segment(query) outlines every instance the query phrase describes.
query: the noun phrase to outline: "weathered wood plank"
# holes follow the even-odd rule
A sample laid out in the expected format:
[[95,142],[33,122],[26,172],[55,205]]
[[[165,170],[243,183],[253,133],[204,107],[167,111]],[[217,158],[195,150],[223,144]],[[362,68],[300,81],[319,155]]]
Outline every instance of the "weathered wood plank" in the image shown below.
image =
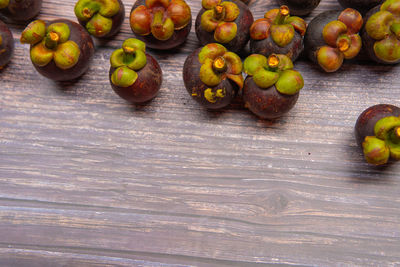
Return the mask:
[[[160,62],[164,75],[163,86],[158,97],[148,104],[135,107],[124,102],[113,93],[108,82],[108,59],[112,51],[125,39],[132,36],[127,19],[121,31],[113,40],[97,44],[97,52],[88,73],[75,82],[55,83],[37,75],[29,60],[28,48],[17,43],[14,59],[1,73],[0,123],[0,265],[44,266],[63,265],[154,265],[240,266],[261,263],[315,265],[374,265],[395,266],[400,264],[400,164],[382,170],[369,167],[363,160],[353,138],[353,126],[359,113],[368,106],[379,103],[400,104],[400,68],[376,65],[362,58],[346,64],[335,74],[324,74],[304,58],[295,64],[305,77],[306,85],[295,108],[286,116],[274,122],[260,120],[244,109],[239,96],[234,104],[222,111],[206,111],[194,102],[186,92],[181,79],[182,64],[187,55],[198,46],[194,31],[182,47],[171,52],[150,51]],[[61,16],[73,19],[73,0],[61,1],[45,1],[40,18],[51,19]],[[255,18],[260,18],[268,8],[275,7],[275,3],[258,0],[250,4]],[[307,20],[324,10],[340,8],[335,0],[322,2]],[[200,1],[189,1],[194,15],[200,9]],[[10,25],[17,40],[23,26]],[[134,1],[125,1],[128,13]]]

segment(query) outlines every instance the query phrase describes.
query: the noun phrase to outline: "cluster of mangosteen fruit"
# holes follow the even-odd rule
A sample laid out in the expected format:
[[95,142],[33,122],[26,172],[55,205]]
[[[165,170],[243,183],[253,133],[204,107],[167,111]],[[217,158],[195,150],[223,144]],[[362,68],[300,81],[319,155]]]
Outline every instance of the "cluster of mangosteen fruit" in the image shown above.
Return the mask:
[[[238,94],[242,97],[245,107],[262,119],[276,119],[290,111],[297,102],[304,80],[293,64],[302,52],[324,72],[335,72],[342,66],[344,59],[354,59],[363,47],[371,59],[380,64],[395,64],[400,62],[400,0],[338,0],[345,10],[323,12],[312,19],[308,25],[300,16],[308,14],[318,5],[320,0],[276,0],[281,7],[266,11],[263,18],[254,19],[246,0],[201,0],[202,8],[196,16],[194,28],[201,47],[192,52],[185,61],[183,69],[183,79],[185,87],[194,100],[209,109],[220,109],[230,104]],[[192,28],[192,16],[190,6],[183,0],[137,0],[131,9],[129,19],[130,26],[136,38],[126,39],[120,48],[114,51],[110,58],[109,78],[112,89],[122,98],[133,103],[147,102],[156,96],[162,84],[162,70],[156,60],[146,52],[146,48],[165,50],[177,47],[185,42]],[[79,23],[64,19],[50,21],[36,20],[31,22],[21,34],[20,43],[30,44],[30,57],[33,65],[40,74],[55,81],[66,81],[78,78],[87,71],[95,49],[92,38],[109,38],[118,33],[125,18],[125,8],[122,0],[77,0],[74,12]],[[390,105],[377,105],[368,109],[361,114],[356,124],[356,136],[358,144],[362,147],[367,162],[377,165],[386,164],[390,158],[400,160],[400,109]],[[0,15],[3,19],[21,23],[29,21],[39,13],[42,4],[42,0],[0,0]],[[13,36],[6,24],[0,21],[0,69],[9,62],[14,50]],[[239,55],[249,42],[251,54],[243,60]]]

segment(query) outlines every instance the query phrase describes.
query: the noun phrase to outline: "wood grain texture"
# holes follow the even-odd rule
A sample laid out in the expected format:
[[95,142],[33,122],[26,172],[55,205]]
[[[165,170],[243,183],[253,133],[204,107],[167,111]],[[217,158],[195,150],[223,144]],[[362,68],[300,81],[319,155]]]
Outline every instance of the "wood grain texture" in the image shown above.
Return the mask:
[[[183,63],[187,55],[198,46],[193,30],[184,46],[169,52],[150,51],[159,61],[164,73],[163,85],[158,96],[147,105],[131,106],[114,94],[108,82],[109,55],[125,38],[132,37],[128,22],[129,9],[134,2],[125,0],[127,17],[120,33],[112,40],[96,43],[97,51],[89,71],[78,81],[57,84],[38,75],[29,61],[28,47],[16,43],[14,59],[0,74],[1,83],[0,112],[0,266],[255,266],[267,264],[319,266],[400,266],[400,163],[384,169],[372,168],[365,163],[355,143],[353,129],[357,117],[365,108],[378,103],[400,104],[400,67],[374,64],[361,58],[347,63],[336,73],[326,74],[303,58],[294,65],[304,74],[305,86],[295,107],[288,115],[274,122],[260,120],[246,110],[239,98],[229,107],[221,111],[206,111],[193,101],[184,88],[181,76]],[[53,19],[59,17],[74,19],[73,10],[74,1],[45,0],[39,19]],[[255,18],[261,18],[267,9],[276,7],[276,3],[260,0],[249,3]],[[324,10],[341,8],[335,0],[323,0],[307,21]],[[19,38],[23,26],[10,24],[15,38]],[[201,1],[188,1],[194,14],[198,13]]]

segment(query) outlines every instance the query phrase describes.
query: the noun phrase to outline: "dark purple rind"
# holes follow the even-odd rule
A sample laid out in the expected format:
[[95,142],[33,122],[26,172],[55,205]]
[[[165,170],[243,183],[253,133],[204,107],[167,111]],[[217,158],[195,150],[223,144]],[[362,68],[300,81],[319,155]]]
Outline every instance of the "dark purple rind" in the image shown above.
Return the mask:
[[134,104],[139,103],[143,103],[148,101],[154,98],[157,94],[161,86],[162,82],[162,71],[157,61],[153,57],[146,53],[147,61],[145,67],[137,71],[138,77],[136,81],[131,86],[127,87],[121,87],[114,85],[111,81],[111,77],[116,69],[111,67],[109,73],[109,79],[113,90],[122,98]]
[[326,11],[322,13],[317,16],[309,23],[304,39],[304,50],[308,58],[319,66],[316,56],[316,53],[319,48],[326,45],[322,35],[323,29],[329,22],[337,20],[342,11],[334,10],[336,11]]
[[320,1],[321,0],[277,0],[277,2],[280,6],[285,5],[289,7],[290,13],[291,15],[300,16],[308,15],[310,13],[319,5]]
[[[201,50],[201,47],[189,55],[185,61],[183,69],[183,78],[185,86],[189,94],[199,103],[203,106],[209,109],[219,109],[224,107],[230,104],[235,97],[239,89],[237,84],[226,78],[218,85],[213,87],[208,86],[201,81],[199,76],[200,72],[201,65],[198,59],[198,55]],[[222,98],[217,98],[217,101],[214,103],[210,103],[204,96],[204,91],[208,89],[209,87],[215,92],[219,89],[225,88],[226,95]],[[193,93],[197,94],[197,96],[192,96]]]
[[57,20],[46,22],[46,28],[51,24],[59,22],[67,24],[69,27],[71,32],[69,40],[73,41],[79,46],[80,50],[80,56],[76,65],[70,69],[64,70],[61,69],[56,66],[53,60],[45,66],[41,67],[33,64],[37,71],[42,75],[52,80],[57,81],[67,81],[72,80],[79,77],[85,73],[89,66],[92,57],[94,53],[94,45],[91,36],[87,32],[80,24],[64,19],[57,19]]
[[355,137],[358,145],[362,148],[362,144],[364,141],[366,136],[375,136],[374,129],[376,123],[381,119],[385,117],[392,116],[400,116],[400,108],[393,105],[387,104],[381,104],[372,106],[363,111],[359,116],[356,122],[355,127]]
[[252,112],[261,118],[270,120],[279,118],[288,112],[293,108],[297,101],[299,96],[299,92],[293,95],[285,95],[280,93],[276,90],[275,86],[265,89],[259,88],[255,83],[252,77],[248,76],[245,80],[243,90],[243,99],[246,107]]
[[272,39],[271,34],[268,38],[261,40],[256,40],[250,39],[250,47],[251,53],[255,54],[259,54],[263,55],[267,57],[273,53],[286,55],[294,62],[298,57],[304,48],[303,39],[301,35],[296,31],[292,40],[289,44],[284,47],[278,46]]
[[41,9],[42,5],[42,0],[10,0],[8,7],[5,8],[0,10],[1,15],[2,14],[9,19],[18,22],[24,22],[30,20],[38,15]]
[[[227,2],[232,2],[236,4],[240,9],[240,13],[234,22],[237,24],[237,36],[228,43],[222,43],[228,50],[236,53],[245,47],[250,38],[250,27],[254,21],[253,15],[247,5],[240,1],[232,0],[224,0]],[[196,35],[199,41],[203,46],[209,43],[216,43],[214,36],[214,32],[207,32],[201,28],[201,18],[202,14],[207,10],[202,8],[197,15],[195,25]]]
[[364,14],[374,7],[383,3],[385,1],[383,0],[338,0],[338,1],[343,8],[351,8],[355,9],[361,13],[362,14]]
[[[184,43],[186,40],[190,32],[192,25],[192,18],[191,16],[189,24],[183,28],[179,30],[175,30],[172,36],[168,40],[162,41],[157,39],[151,34],[144,36],[137,34],[133,32],[135,34],[136,38],[146,43],[146,46],[153,49],[164,50],[166,50],[174,48]],[[141,5],[145,5],[145,0],[137,0],[132,8],[130,13],[139,6]]]
[[380,10],[380,6],[377,6],[373,8],[365,15],[364,22],[364,26],[361,31],[361,36],[363,43],[363,49],[366,51],[369,58],[374,61],[381,64],[396,64],[400,62],[400,58],[398,61],[392,62],[387,62],[380,59],[376,56],[373,48],[376,41],[375,39],[371,38],[368,34],[365,29],[365,25],[368,20],[372,15]]
[[0,69],[2,68],[10,61],[14,51],[14,41],[13,36],[6,24],[1,21],[0,22],[0,34],[2,38],[2,43],[0,46]]
[[[94,36],[94,37],[99,38],[108,38],[113,36],[118,33],[121,28],[123,22],[125,18],[125,8],[123,2],[120,0],[118,0],[119,4],[120,4],[120,8],[117,14],[112,17],[112,27],[109,33],[101,37]],[[80,20],[77,18],[80,24],[86,29],[86,27],[87,21],[84,21]]]

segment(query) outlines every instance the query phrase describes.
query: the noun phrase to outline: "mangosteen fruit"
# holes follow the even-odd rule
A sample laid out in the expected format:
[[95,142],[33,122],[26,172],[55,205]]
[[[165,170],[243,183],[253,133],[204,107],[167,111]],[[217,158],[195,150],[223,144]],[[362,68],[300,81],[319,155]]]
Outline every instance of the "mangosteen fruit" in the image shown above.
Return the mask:
[[300,73],[293,69],[293,64],[288,56],[280,54],[271,54],[268,58],[263,55],[257,54],[252,54],[244,60],[244,72],[248,75],[244,81],[243,92],[243,99],[246,107],[252,112],[261,118],[266,119],[275,119],[280,117],[293,108],[297,101],[299,96],[299,91],[304,87],[304,81]]
[[22,33],[20,41],[24,44],[30,44],[30,57],[33,65],[39,73],[49,79],[56,81],[66,81],[74,79],[84,74],[88,68],[91,59],[94,53],[94,47],[92,39],[85,29],[80,24],[64,19],[58,19],[50,22],[46,22],[42,20],[36,20],[30,23]]
[[230,104],[238,92],[243,86],[243,80],[242,71],[243,65],[240,57],[236,54],[227,50],[223,45],[216,43],[210,43],[196,50],[188,56],[184,64],[183,73],[184,84],[189,94],[198,102],[205,107],[211,109],[217,109],[222,108]]
[[252,53],[263,55],[267,57],[272,54],[283,54],[288,56],[293,61],[295,61],[304,48],[303,43],[303,36],[305,35],[307,26],[304,20],[299,17],[294,16],[290,16],[290,12],[287,6],[283,5],[278,9],[272,9],[265,13],[264,18],[258,19],[251,25],[250,32],[250,48]]
[[13,36],[6,24],[1,21],[0,22],[0,69],[4,68],[4,67],[10,60],[13,54],[14,50],[14,41]]
[[249,29],[254,20],[252,14],[247,6],[243,2],[234,0],[202,0],[202,7],[197,16],[195,24],[196,35],[202,46],[211,43],[219,43],[225,46],[228,50],[236,53],[245,47],[249,39]]
[[338,0],[338,1],[343,8],[351,8],[355,9],[361,13],[364,14],[372,8],[383,3],[383,0]]
[[9,19],[18,22],[23,22],[28,21],[38,15],[41,9],[42,5],[42,0],[0,0],[0,13]]
[[192,23],[191,11],[189,5],[183,0],[137,0],[132,9],[130,15],[130,26],[137,38],[145,42],[146,46],[154,49],[167,50],[178,46],[185,42],[190,31]]
[[361,36],[358,33],[363,24],[363,20],[361,14],[355,9],[348,8],[342,11],[327,11],[322,13],[317,16],[309,23],[305,37],[305,52],[309,59],[320,66],[325,72],[335,72],[342,66],[344,59],[351,59],[357,56],[362,46]]
[[93,36],[100,38],[107,38],[112,36],[116,34],[120,29],[122,24],[125,17],[125,10],[124,5],[121,0],[110,0],[106,1],[102,0],[79,0],[76,4],[74,10],[76,16],[80,24]]
[[109,77],[112,88],[120,97],[132,103],[144,103],[154,98],[157,94],[161,86],[162,80],[162,72],[160,67],[156,60],[150,55],[146,53],[146,46],[144,42],[134,38],[131,38],[124,41],[121,48],[114,51],[110,58],[110,64]]
[[390,64],[396,64],[400,62],[400,0],[387,0],[382,5],[372,8],[366,15],[365,20],[366,22],[362,32],[362,36],[363,44],[369,57],[377,63]]
[[360,114],[355,125],[355,135],[357,143],[363,151],[364,156],[367,162],[374,165],[382,165],[387,163],[389,159],[400,160],[400,108],[389,104],[380,104],[368,108]]
[[313,11],[319,4],[321,0],[277,0],[277,3],[282,6],[282,5],[286,5],[290,9],[290,13],[297,16],[303,16],[307,15]]

